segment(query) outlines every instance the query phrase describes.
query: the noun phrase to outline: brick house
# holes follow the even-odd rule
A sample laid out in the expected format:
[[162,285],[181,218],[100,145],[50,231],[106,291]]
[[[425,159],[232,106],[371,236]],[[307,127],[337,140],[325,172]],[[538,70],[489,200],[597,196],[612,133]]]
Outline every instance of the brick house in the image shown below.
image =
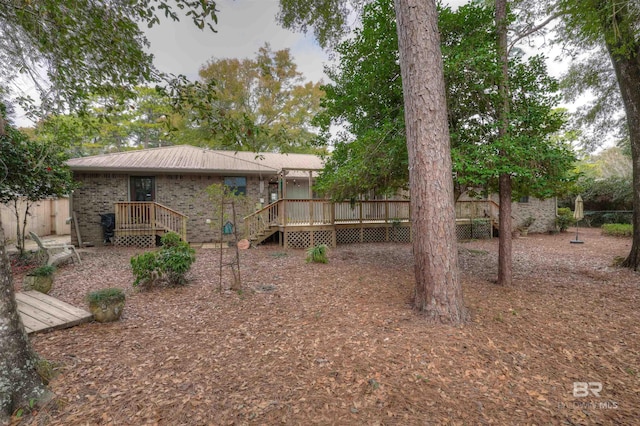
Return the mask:
[[[157,219],[162,214],[177,214],[186,216],[186,239],[191,242],[203,242],[220,241],[220,230],[211,226],[213,211],[212,204],[207,197],[206,188],[215,183],[224,183],[247,195],[260,208],[281,197],[285,190],[288,198],[305,199],[312,197],[309,182],[314,171],[322,168],[322,160],[316,155],[237,152],[212,150],[185,145],[130,151],[70,159],[67,163],[80,187],[73,192],[70,205],[83,243],[103,244],[103,234],[100,214],[117,213],[116,209],[123,206],[128,213],[134,205],[143,216],[149,214],[151,208],[167,207],[150,213]],[[151,245],[150,237],[142,237],[143,232],[138,228],[137,245]],[[72,243],[78,244],[77,232],[71,231]],[[153,203],[150,208],[145,203]]]
[[[314,178],[323,165],[321,159],[314,155],[219,151],[185,145],[130,151],[72,159],[67,162],[80,186],[71,196],[70,209],[76,222],[71,233],[73,243],[104,244],[101,215],[110,214],[115,216],[116,226],[114,240],[115,244],[153,246],[158,236],[169,230],[180,233],[188,242],[197,243],[220,241],[224,239],[223,230],[215,216],[215,208],[205,192],[209,185],[221,183],[247,195],[252,203],[246,217],[237,223],[239,233],[257,244],[276,234],[282,245],[302,248],[322,243],[333,246],[344,243],[388,241],[407,241],[411,239],[409,201],[405,196],[392,199],[337,202],[315,198],[312,188]],[[461,239],[490,237],[498,221],[497,194],[479,201],[463,195],[456,204],[457,235]],[[540,200],[527,198],[513,204],[513,224],[516,229],[528,216],[536,219],[529,232],[546,232],[555,228],[556,199]]]

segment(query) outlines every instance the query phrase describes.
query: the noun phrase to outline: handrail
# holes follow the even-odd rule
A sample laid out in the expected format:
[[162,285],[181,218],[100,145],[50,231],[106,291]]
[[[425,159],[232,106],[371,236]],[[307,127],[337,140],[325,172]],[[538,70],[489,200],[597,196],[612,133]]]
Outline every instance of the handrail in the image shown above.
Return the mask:
[[163,205],[155,202],[148,202],[133,201],[129,202],[118,202],[114,203],[115,213],[115,231],[122,235],[126,235],[127,233],[143,231],[145,232],[170,231],[177,233],[185,241],[187,241],[187,221],[188,217],[182,213]]
[[182,213],[168,207],[162,204],[155,202],[154,203],[155,205],[171,212],[179,216],[182,216],[188,219],[188,216]]
[[[251,239],[259,235],[263,235],[269,230],[273,232],[273,226],[301,226],[381,223],[388,224],[411,221],[410,200],[365,200],[353,202],[348,201],[334,202],[324,199],[280,199],[244,217],[245,232],[246,238]],[[456,209],[457,217],[470,218],[489,218],[497,222],[499,205],[492,200],[467,200],[456,203]],[[468,209],[462,208],[466,204],[473,206]]]

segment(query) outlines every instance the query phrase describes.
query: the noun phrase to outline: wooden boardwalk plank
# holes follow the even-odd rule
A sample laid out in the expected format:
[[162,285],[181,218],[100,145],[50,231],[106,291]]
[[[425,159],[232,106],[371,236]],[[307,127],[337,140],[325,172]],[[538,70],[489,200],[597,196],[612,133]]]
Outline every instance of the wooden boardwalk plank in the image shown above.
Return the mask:
[[36,291],[30,291],[26,292],[16,293],[16,299],[18,306],[18,310],[28,333],[71,327],[92,320],[92,314],[75,307],[52,297]]

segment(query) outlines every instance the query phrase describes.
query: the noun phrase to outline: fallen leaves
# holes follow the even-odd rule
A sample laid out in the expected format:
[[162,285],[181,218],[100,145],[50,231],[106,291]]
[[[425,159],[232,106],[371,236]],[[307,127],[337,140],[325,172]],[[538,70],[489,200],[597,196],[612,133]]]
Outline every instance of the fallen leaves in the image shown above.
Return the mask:
[[[57,403],[23,422],[54,424],[420,424],[548,424],[569,423],[630,424],[637,420],[640,341],[639,274],[609,267],[610,259],[627,251],[623,241],[584,232],[585,245],[573,248],[563,234],[514,240],[515,287],[501,288],[490,282],[496,271],[497,240],[461,243],[460,261],[466,303],[474,320],[461,329],[430,323],[410,309],[413,289],[411,246],[398,244],[343,245],[330,252],[330,263],[319,269],[305,263],[305,251],[283,251],[278,247],[262,247],[241,252],[244,293],[218,292],[218,250],[199,249],[188,287],[138,293],[133,291],[128,259],[139,250],[107,247],[83,250],[83,264],[61,267],[51,295],[83,308],[85,294],[92,289],[117,286],[127,289],[128,298],[122,321],[108,325],[94,323],[31,337],[35,347],[43,357],[62,364],[61,374],[50,384],[59,397]],[[603,399],[616,402],[616,410],[593,405],[588,412],[573,404],[572,386],[575,381],[603,381]]]

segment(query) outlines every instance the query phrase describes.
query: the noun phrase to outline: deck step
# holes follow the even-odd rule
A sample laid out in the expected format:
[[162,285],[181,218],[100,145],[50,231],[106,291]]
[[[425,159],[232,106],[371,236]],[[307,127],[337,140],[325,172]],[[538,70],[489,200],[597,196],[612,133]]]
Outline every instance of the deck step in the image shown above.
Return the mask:
[[20,316],[26,329],[29,334],[33,333],[71,327],[89,321],[93,318],[92,314],[83,310],[52,297],[36,291],[19,292],[15,295]]

